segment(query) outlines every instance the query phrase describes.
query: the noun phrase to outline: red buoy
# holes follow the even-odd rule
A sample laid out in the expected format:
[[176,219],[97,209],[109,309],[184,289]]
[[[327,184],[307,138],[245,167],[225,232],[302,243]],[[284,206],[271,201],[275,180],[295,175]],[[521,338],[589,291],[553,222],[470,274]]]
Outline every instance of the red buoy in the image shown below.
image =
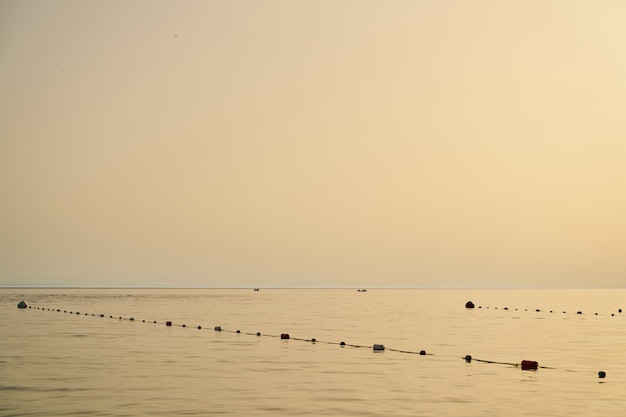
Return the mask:
[[538,366],[538,362],[534,361],[522,360],[521,365],[522,370],[537,370]]
[[281,339],[290,339],[290,338],[289,334],[285,333],[282,333],[280,336]]

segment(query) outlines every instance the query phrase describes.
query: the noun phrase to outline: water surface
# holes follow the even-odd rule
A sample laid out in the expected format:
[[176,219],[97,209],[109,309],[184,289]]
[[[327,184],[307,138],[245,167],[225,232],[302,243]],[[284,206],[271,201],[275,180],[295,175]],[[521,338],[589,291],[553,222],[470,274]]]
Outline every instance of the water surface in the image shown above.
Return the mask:
[[[0,289],[0,367],[0,416],[92,416],[219,415],[246,416],[304,415],[329,416],[626,416],[626,314],[618,313],[626,304],[626,290],[412,290],[370,289],[365,293],[352,289],[240,289]],[[524,372],[517,365],[523,360],[536,360],[542,368]],[[32,308],[21,311],[15,307],[24,298]],[[374,343],[386,346],[384,352],[374,352],[371,347]],[[469,299],[477,305],[472,311],[464,307]],[[280,340],[280,333],[289,333],[290,340]],[[461,358],[470,354],[475,360],[469,363]],[[597,378],[599,370],[606,371],[607,378]]]

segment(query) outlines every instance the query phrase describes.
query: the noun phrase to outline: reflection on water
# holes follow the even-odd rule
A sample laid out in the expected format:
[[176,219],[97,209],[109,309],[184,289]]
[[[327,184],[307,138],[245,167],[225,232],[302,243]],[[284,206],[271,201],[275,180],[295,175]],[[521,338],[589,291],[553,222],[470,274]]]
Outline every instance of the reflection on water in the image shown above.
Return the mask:
[[[369,290],[361,293],[355,290],[208,289],[2,289],[0,293],[0,361],[3,377],[0,383],[0,415],[74,415],[125,416],[164,415],[229,415],[244,416],[307,415],[350,416],[512,415],[571,416],[625,415],[626,401],[622,394],[626,385],[626,335],[624,331],[626,315],[617,311],[626,305],[625,290]],[[518,364],[525,359],[550,367],[528,372],[504,363]],[[45,310],[15,308],[20,299]],[[464,361],[466,355],[503,364]],[[388,349],[375,353],[370,346],[381,343]],[[473,300],[477,308],[465,309],[467,300]],[[280,340],[280,333],[290,333],[290,340]],[[597,373],[605,370],[607,377],[599,380]],[[426,355],[402,353],[424,350]],[[224,331],[213,330],[218,324]]]

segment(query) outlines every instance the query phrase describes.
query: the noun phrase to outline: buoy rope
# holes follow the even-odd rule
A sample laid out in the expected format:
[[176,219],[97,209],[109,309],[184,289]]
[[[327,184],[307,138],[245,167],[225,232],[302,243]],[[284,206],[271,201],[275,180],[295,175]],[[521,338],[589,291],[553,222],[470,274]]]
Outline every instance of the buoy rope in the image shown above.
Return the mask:
[[[315,338],[306,339],[306,338],[291,337],[287,334],[277,335],[258,332],[243,332],[239,330],[224,329],[220,326],[216,326],[212,329],[217,332],[221,332],[250,335],[260,337],[266,337],[295,340],[313,343],[319,343],[333,345],[338,345],[342,347],[362,348],[371,349],[375,351],[386,351],[423,356],[430,355],[436,355],[432,353],[427,353],[423,350],[415,351],[391,348],[387,348],[383,345],[378,344],[370,345],[362,345],[339,342],[319,340]],[[169,327],[178,327],[182,328],[193,327],[199,330],[205,330],[209,329],[200,325],[194,326],[188,326],[185,324],[174,323],[170,321],[146,320],[138,320],[133,317],[126,317],[109,315],[109,319],[116,319],[120,321],[136,321],[151,324],[163,324]],[[473,361],[483,363],[505,365],[524,369],[523,364],[518,363],[478,359],[467,355],[460,358],[469,363]],[[80,315],[105,318],[106,314],[96,314],[82,313],[78,311],[72,311],[50,308],[37,307],[28,305],[28,309],[35,309],[45,311],[61,312],[74,315]],[[544,366],[540,366],[534,361],[534,368],[526,368],[529,369],[545,369],[556,370],[559,368]],[[604,378],[606,373],[599,371],[600,378]],[[572,370],[564,370],[568,372],[577,372]],[[458,359],[458,356],[453,356]]]
[[[574,312],[569,312],[566,310],[560,310],[558,311],[554,309],[549,310],[540,308],[518,308],[500,307],[494,306],[496,307],[484,306],[480,305],[473,307],[467,307],[465,308],[471,310],[475,309],[508,311],[511,312],[517,312],[521,311],[526,312],[546,313],[553,314],[576,315],[576,316],[585,315],[585,313],[581,310],[577,310]],[[622,309],[620,308],[610,313],[610,316],[614,316],[622,313]],[[591,315],[596,316],[601,316],[602,314],[595,312]]]

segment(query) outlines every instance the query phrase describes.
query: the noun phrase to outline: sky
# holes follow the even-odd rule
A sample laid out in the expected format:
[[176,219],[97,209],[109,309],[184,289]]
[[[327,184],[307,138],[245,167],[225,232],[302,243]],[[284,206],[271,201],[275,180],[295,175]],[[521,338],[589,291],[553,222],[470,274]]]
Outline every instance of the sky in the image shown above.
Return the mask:
[[524,288],[625,287],[626,279],[626,2],[565,0],[492,1],[252,0],[196,1],[0,0],[0,286],[360,287]]

